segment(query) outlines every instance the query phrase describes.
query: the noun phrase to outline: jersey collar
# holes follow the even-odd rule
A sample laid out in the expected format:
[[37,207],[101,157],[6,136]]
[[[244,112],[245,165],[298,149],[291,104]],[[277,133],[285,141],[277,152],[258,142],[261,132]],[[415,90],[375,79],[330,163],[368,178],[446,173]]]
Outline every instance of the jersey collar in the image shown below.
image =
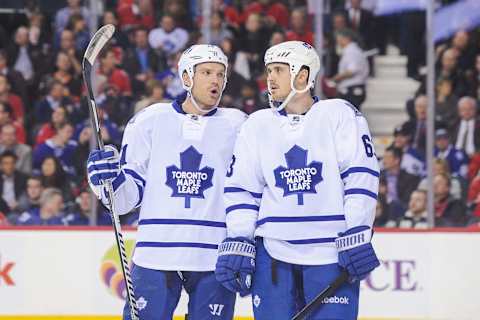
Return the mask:
[[[277,112],[279,113],[279,114],[283,116],[287,116],[287,112],[286,112],[285,108]],[[318,102],[320,100],[318,96],[313,96],[314,104]],[[304,113],[301,115],[305,115],[308,111]]]
[[[176,99],[172,102],[172,106],[176,112],[180,113],[181,114],[188,114],[183,110],[182,105],[182,104],[185,100],[187,95],[186,94]],[[201,115],[204,116],[211,116],[215,114],[218,108],[218,107],[214,109],[205,114]]]

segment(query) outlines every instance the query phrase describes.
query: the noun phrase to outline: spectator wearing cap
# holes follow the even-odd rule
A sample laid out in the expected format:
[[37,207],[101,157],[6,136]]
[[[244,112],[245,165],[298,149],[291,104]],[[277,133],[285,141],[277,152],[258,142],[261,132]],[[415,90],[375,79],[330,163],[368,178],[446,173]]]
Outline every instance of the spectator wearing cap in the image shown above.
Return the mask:
[[6,202],[10,209],[11,212],[17,209],[19,199],[23,194],[25,192],[27,176],[16,169],[16,165],[17,157],[12,151],[6,151],[0,155],[0,167],[1,171],[0,180],[0,193],[2,198]]
[[304,8],[297,8],[292,11],[290,18],[290,23],[291,29],[286,32],[286,37],[288,41],[301,41],[306,42],[313,46],[314,42],[314,33],[307,28],[307,14]]
[[439,227],[458,227],[465,226],[467,221],[466,208],[465,204],[461,201],[450,196],[450,185],[451,187],[449,176],[445,174],[438,174],[434,176],[433,186],[434,192],[435,225]]
[[386,223],[386,227],[408,228],[419,229],[425,229],[429,228],[427,218],[428,220],[427,203],[427,195],[426,191],[422,190],[414,190],[411,195],[408,206],[408,210],[406,211],[404,216],[399,218],[396,220],[391,220]]
[[452,175],[457,175],[462,178],[467,179],[468,169],[468,165],[469,161],[468,156],[463,150],[457,148],[450,143],[448,131],[444,128],[440,128],[435,131],[435,143],[434,156],[441,159],[444,159],[448,162]]
[[416,176],[423,177],[426,171],[425,164],[425,160],[422,154],[415,149],[411,144],[412,138],[412,133],[414,129],[410,122],[406,122],[400,126],[396,127],[394,131],[394,137],[393,146],[402,150],[403,154],[401,162],[401,168],[407,172]]
[[63,219],[63,215],[64,203],[61,191],[57,189],[53,188],[46,188],[42,193],[40,200],[40,207],[31,209],[21,214],[16,221],[15,225],[66,225],[66,223]]
[[174,54],[184,49],[189,39],[189,33],[184,29],[176,26],[176,23],[173,17],[169,15],[164,15],[161,20],[160,27],[155,29],[151,30],[148,36],[148,41],[150,45],[153,49],[158,50],[168,55]]
[[465,151],[466,154],[470,157],[476,152],[480,150],[480,120],[477,116],[477,103],[475,99],[471,97],[465,96],[460,99],[457,104],[458,112],[458,119],[451,129],[450,133],[456,149]]
[[337,32],[336,37],[336,42],[342,49],[341,58],[338,67],[338,73],[330,79],[337,83],[337,87],[338,97],[349,101],[359,109],[366,98],[366,83],[369,73],[369,67],[367,59],[362,50],[354,40],[354,36],[351,30],[347,29],[344,29]]
[[7,152],[12,152],[17,156],[16,163],[16,169],[24,174],[30,174],[32,170],[32,149],[29,145],[18,142],[16,131],[16,127],[12,123],[8,123],[1,126],[0,131],[0,154]]
[[[387,202],[392,208],[394,206],[403,208],[403,213],[407,207],[411,193],[416,189],[420,179],[416,176],[410,174],[401,168],[402,151],[398,148],[391,146],[385,150],[383,161],[383,169],[380,174],[380,180],[386,184],[387,190],[386,197],[387,195]],[[399,215],[395,214],[393,218]]]
[[160,56],[149,46],[148,39],[148,30],[144,28],[139,28],[134,31],[134,36],[133,47],[127,50],[122,64],[126,72],[131,76],[133,93],[137,96],[145,95],[146,89],[145,85],[148,80],[153,79],[154,74],[161,70],[165,69],[166,62],[165,54]]

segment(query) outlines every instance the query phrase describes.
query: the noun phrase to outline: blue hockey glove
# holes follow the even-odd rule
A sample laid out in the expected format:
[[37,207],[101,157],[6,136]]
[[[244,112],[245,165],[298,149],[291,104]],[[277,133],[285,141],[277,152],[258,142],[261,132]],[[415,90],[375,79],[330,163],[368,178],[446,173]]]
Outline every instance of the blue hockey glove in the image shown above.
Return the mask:
[[380,265],[379,261],[371,244],[370,239],[371,241],[372,230],[367,226],[358,226],[339,234],[335,241],[338,252],[339,264],[342,267],[349,273],[349,279],[351,282],[358,281],[365,279],[371,271]]
[[253,241],[243,237],[238,237],[234,238],[227,238],[219,245],[218,257],[216,265],[215,274],[216,278],[224,287],[233,292],[239,292],[242,297],[247,295],[250,293],[253,273],[255,269],[255,246]]
[[93,192],[96,194],[97,198],[104,200],[103,185],[105,181],[114,180],[120,173],[119,154],[115,146],[107,145],[104,150],[94,150],[90,152],[87,162],[87,175],[89,184]]

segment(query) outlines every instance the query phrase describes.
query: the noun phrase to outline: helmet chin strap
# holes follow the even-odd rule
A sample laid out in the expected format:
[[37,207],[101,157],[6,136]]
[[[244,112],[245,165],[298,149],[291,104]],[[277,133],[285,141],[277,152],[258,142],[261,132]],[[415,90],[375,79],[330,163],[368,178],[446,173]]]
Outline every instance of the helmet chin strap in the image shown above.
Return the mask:
[[267,83],[268,90],[269,94],[269,101],[270,107],[271,107],[277,110],[278,112],[284,109],[294,96],[298,93],[303,93],[307,91],[312,87],[312,83],[309,83],[305,88],[301,90],[297,90],[294,85],[294,82],[296,75],[295,73],[291,78],[290,84],[291,90],[285,99],[279,104],[281,105],[276,104],[276,101],[274,101],[272,96],[271,91],[270,83]]
[[194,97],[192,92],[193,88],[193,80],[191,76],[189,74],[190,82],[191,84],[192,82],[192,86],[188,87],[187,91],[188,95],[190,98],[195,109],[202,114],[205,114],[210,112],[217,108],[220,102],[222,95],[221,93],[220,95],[216,102],[212,107],[208,109],[201,109]]

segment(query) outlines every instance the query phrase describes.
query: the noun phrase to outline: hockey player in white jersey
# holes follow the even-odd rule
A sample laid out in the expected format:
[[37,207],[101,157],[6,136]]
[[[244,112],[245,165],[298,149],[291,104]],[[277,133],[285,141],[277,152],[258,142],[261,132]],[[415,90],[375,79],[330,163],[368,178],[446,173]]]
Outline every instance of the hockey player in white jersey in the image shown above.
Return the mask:
[[[178,70],[188,94],[185,100],[151,105],[132,118],[125,129],[120,155],[113,149],[92,152],[87,163],[90,185],[105,204],[106,196],[102,186],[103,181],[112,179],[115,205],[120,214],[125,214],[137,207],[141,207],[135,248],[133,257],[132,278],[140,319],[159,320],[171,320],[183,287],[189,295],[188,320],[233,319],[235,295],[216,281],[214,273],[218,244],[226,237],[225,208],[223,194],[225,177],[233,152],[234,144],[239,128],[247,116],[237,109],[216,108],[226,85],[227,58],[218,47],[210,45],[194,45],[184,52],[179,61]],[[131,319],[127,303],[124,310],[124,319]]]
[[269,48],[265,55],[265,61],[271,108],[255,112],[243,125],[237,138],[232,163],[225,186],[227,237],[220,247],[216,270],[217,279],[228,289],[246,294],[251,289],[255,320],[289,319],[337,277],[344,268],[348,271],[350,281],[328,299],[307,319],[356,319],[358,312],[359,280],[363,279],[380,264],[370,242],[378,189],[379,169],[366,120],[358,110],[347,101],[338,99],[320,101],[309,93],[320,67],[319,56],[309,44],[297,41],[288,41]]

